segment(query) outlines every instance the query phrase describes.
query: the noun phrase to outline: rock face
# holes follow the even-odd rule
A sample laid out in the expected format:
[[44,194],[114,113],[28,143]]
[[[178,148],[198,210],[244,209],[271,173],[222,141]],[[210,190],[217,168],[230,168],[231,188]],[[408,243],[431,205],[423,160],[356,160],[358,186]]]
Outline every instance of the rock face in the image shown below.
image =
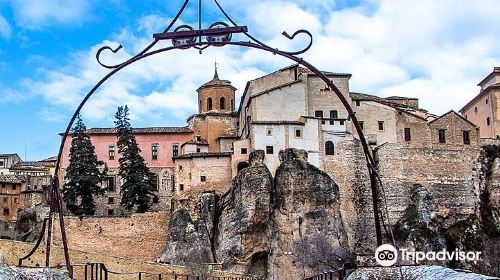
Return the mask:
[[[301,258],[307,253],[318,254],[343,257],[348,258],[347,247],[347,235],[342,223],[342,218],[340,213],[339,188],[327,174],[307,162],[307,154],[304,150],[287,149],[279,153],[281,164],[276,172],[272,197],[271,227],[269,233],[269,240],[271,247],[269,262],[269,279],[280,279],[284,276],[294,279],[299,279],[309,273],[308,268],[313,267],[318,268],[319,263],[312,263],[321,256],[308,255],[305,259]],[[312,246],[316,246],[317,250],[307,250]]]
[[5,280],[62,280],[71,279],[63,272],[53,271],[49,269],[36,269],[12,268],[0,266],[0,279]]
[[230,191],[221,199],[220,208],[221,213],[218,228],[218,234],[216,244],[216,253],[218,261],[224,261],[226,268],[236,272],[257,274],[264,277],[267,273],[267,261],[269,250],[267,235],[269,227],[271,189],[273,185],[273,179],[271,174],[267,167],[263,164],[264,151],[255,151],[250,156],[250,162],[251,166],[240,171],[233,181]]
[[213,258],[210,240],[206,225],[202,220],[193,221],[189,212],[187,209],[181,208],[173,213],[169,228],[167,244],[166,250],[160,259],[161,262],[182,265],[197,263],[209,263],[213,262]]

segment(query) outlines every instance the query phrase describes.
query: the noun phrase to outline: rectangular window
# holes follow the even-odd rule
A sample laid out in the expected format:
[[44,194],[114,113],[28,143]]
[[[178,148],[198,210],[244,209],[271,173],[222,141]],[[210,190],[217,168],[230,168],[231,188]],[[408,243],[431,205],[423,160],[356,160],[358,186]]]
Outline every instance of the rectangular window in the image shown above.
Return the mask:
[[114,145],[110,145],[109,148],[108,152],[109,154],[109,160],[114,160],[115,158],[115,147]]
[[151,145],[152,158],[153,160],[157,160],[158,158],[159,144],[156,143]]
[[107,209],[108,216],[114,216],[114,209]]
[[470,131],[463,131],[463,140],[464,144],[469,145],[470,145]]
[[8,201],[8,198],[7,197],[3,197],[3,202],[5,205]]
[[14,198],[14,203],[17,204],[18,204],[18,198]]
[[206,176],[201,176],[200,179],[201,182],[206,182]]
[[410,128],[404,128],[404,140],[407,141],[411,141],[411,132]]
[[446,130],[444,129],[439,129],[438,131],[439,139],[439,143],[446,143]]
[[490,119],[488,116],[486,120],[488,127],[490,124]]
[[159,191],[159,177],[158,175],[154,175],[153,177],[152,184],[155,190],[155,191]]
[[108,191],[114,192],[115,190],[116,192],[116,181],[114,176],[110,176],[108,177],[107,178],[107,183]]
[[201,149],[200,148],[196,148],[196,152],[199,153],[201,152]]
[[345,121],[344,120],[340,120],[340,124],[342,127],[345,123]]
[[267,128],[266,131],[266,136],[272,136],[272,128]]
[[4,208],[3,211],[3,215],[5,216],[9,215],[9,209],[8,208]]
[[379,131],[383,131],[384,129],[384,121],[378,121],[378,127]]
[[295,138],[302,138],[302,129],[300,128],[295,128]]
[[16,190],[17,188],[17,186],[16,185],[12,185],[12,190]]
[[266,146],[266,154],[273,154],[273,146]]
[[486,99],[486,104],[488,104],[488,99]]
[[[316,111],[315,112],[315,117],[318,118],[322,118],[324,117],[323,112],[324,111],[318,110]],[[320,122],[323,124],[325,124],[325,121],[323,120]]]
[[183,191],[184,189],[184,184],[180,184],[179,187],[179,191]]
[[358,121],[359,125],[362,131],[363,129],[364,131],[364,122],[362,121]]
[[[337,110],[331,110],[330,113],[330,118],[333,119],[338,119],[338,114]],[[330,125],[334,125],[334,120],[330,120]]]
[[114,204],[115,202],[114,197],[108,197],[108,204]]
[[358,100],[355,101],[356,106],[360,106],[360,101]]
[[173,144],[172,149],[172,151],[173,157],[177,157],[179,154],[179,144]]
[[247,148],[241,148],[241,154],[247,154]]

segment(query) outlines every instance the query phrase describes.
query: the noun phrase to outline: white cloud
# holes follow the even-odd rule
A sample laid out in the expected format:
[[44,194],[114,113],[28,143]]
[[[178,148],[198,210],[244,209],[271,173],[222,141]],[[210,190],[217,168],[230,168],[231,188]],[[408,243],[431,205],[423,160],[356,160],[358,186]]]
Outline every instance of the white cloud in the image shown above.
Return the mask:
[[0,14],[0,37],[2,37],[5,39],[10,39],[10,38],[12,34],[12,30],[10,25],[6,19]]
[[73,24],[82,22],[90,8],[90,0],[67,1],[63,0],[10,0],[15,14],[16,22],[22,27],[30,29],[35,29],[46,26],[53,23]]
[[[458,5],[455,1],[445,0],[437,2],[428,0],[414,2],[404,1],[368,1],[370,9],[358,6],[335,11],[326,17],[318,6],[335,5],[334,1],[315,1],[313,8],[304,8],[305,1],[258,2],[244,8],[242,3],[238,9],[245,16],[251,31],[261,39],[273,46],[288,50],[300,49],[306,43],[291,41],[280,35],[284,29],[290,33],[303,28],[309,29],[314,35],[314,46],[303,57],[319,68],[328,71],[352,73],[351,90],[384,96],[394,95],[420,98],[420,106],[434,113],[440,114],[452,109],[457,110],[477,93],[476,85],[500,60],[497,48],[500,43],[500,18],[492,15],[500,11],[500,6],[494,4],[494,0],[483,0]],[[218,60],[220,78],[229,79],[239,89],[238,97],[245,87],[246,82],[292,62],[264,52],[229,47],[209,48],[201,56],[196,50],[174,51],[153,56],[126,68],[107,82],[85,108],[84,116],[105,126],[112,125],[111,120],[117,105],[129,104],[133,118],[148,125],[157,124],[166,125],[183,124],[186,117],[197,111],[196,90],[198,86],[212,78],[214,59]],[[102,59],[111,64],[123,61],[146,46],[151,40],[151,34],[160,31],[169,21],[155,14],[139,19],[136,27],[123,29],[110,40],[74,55],[81,64],[67,65],[64,71],[45,69],[45,80],[31,81],[29,89],[31,93],[40,95],[52,106],[70,111],[90,88],[108,71],[95,63],[95,52],[103,45],[117,46],[119,41],[126,47],[117,54],[105,53]],[[171,42],[160,42],[162,48]]]

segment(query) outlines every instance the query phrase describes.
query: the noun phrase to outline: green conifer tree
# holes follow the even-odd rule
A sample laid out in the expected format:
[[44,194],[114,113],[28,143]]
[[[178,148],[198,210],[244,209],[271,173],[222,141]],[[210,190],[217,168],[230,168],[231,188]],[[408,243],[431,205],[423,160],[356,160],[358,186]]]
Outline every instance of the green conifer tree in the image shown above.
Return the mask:
[[[106,190],[99,185],[106,179],[107,169],[103,161],[98,160],[94,147],[91,142],[90,137],[86,132],[86,127],[82,120],[78,114],[76,123],[72,130],[72,139],[69,158],[69,164],[66,170],[65,181],[62,191],[63,199],[69,212],[78,216],[90,216],[94,215],[96,206],[94,200],[95,196],[103,195]],[[103,165],[105,167],[100,169]]]
[[121,205],[130,210],[136,207],[136,212],[141,213],[146,212],[153,204],[158,202],[158,198],[154,193],[155,189],[154,182],[155,176],[146,165],[144,159],[140,154],[141,151],[137,143],[130,124],[128,106],[119,106],[115,116],[115,125],[117,129],[117,133],[118,141],[117,140],[118,151],[121,155],[119,162],[119,174],[123,181],[120,192],[121,194]]

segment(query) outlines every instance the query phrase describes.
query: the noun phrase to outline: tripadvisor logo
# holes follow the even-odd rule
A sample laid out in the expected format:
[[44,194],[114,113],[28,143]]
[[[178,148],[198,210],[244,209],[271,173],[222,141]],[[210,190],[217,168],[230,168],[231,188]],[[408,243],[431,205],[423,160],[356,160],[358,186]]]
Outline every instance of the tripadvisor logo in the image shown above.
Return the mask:
[[397,249],[393,246],[389,244],[384,244],[380,246],[379,246],[376,251],[375,253],[375,257],[378,264],[382,266],[387,267],[394,265],[397,261],[398,257],[398,253]]
[[389,244],[383,244],[376,249],[375,256],[376,262],[380,265],[386,267],[394,265],[397,261],[400,254],[401,260],[406,262],[407,261],[418,264],[422,261],[466,261],[475,263],[480,260],[481,252],[472,251],[468,252],[459,250],[449,251],[445,249],[436,252],[432,251],[425,252],[421,251],[410,251],[407,249],[400,249],[399,251],[393,246]]

